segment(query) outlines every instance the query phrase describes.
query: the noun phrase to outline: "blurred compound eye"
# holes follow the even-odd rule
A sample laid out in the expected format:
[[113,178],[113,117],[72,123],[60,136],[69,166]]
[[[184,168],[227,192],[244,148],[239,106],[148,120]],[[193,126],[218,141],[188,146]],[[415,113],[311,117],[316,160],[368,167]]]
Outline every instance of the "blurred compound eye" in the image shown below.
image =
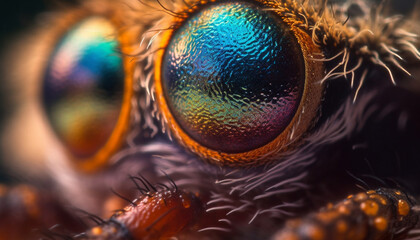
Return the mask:
[[56,134],[77,164],[88,170],[93,169],[98,165],[103,164],[106,160],[119,146],[127,124],[130,107],[126,100],[131,94],[131,81],[126,77],[123,57],[119,54],[120,48],[116,28],[111,22],[101,17],[88,17],[71,27],[61,38],[52,51],[45,73],[43,85],[43,102],[49,120]]
[[176,30],[167,34],[163,40],[166,49],[158,58],[156,66],[156,90],[160,107],[165,118],[176,137],[193,151],[208,159],[212,159],[230,165],[256,164],[255,160],[282,152],[290,148],[310,126],[316,114],[321,94],[322,85],[314,83],[322,74],[322,63],[312,61],[311,55],[320,51],[313,45],[308,34],[283,20],[281,15],[263,10],[262,6],[245,2],[234,3],[224,2],[203,7],[183,21]]

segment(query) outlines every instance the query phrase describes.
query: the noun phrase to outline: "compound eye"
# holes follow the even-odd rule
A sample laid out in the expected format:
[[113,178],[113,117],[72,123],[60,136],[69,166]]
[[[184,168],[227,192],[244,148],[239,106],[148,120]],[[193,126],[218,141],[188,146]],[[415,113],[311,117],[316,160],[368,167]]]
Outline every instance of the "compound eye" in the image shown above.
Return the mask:
[[195,140],[209,148],[231,153],[245,152],[263,146],[279,135],[288,125],[296,112],[302,95],[305,78],[305,68],[302,53],[297,42],[278,19],[246,4],[233,4],[229,3],[211,7],[193,17],[174,34],[167,48],[163,61],[163,89],[172,113],[183,130]]
[[73,26],[63,35],[54,48],[48,62],[44,78],[42,97],[47,116],[56,134],[77,164],[83,165],[85,169],[93,169],[95,165],[103,164],[109,156],[118,146],[128,120],[128,104],[124,100],[131,93],[124,93],[131,84],[126,79],[124,71],[124,62],[122,56],[118,53],[120,48],[116,28],[110,21],[101,17],[88,17]]
[[[186,19],[180,26],[167,37],[165,50],[157,62],[157,95],[162,111],[175,134],[183,143],[206,158],[222,161],[232,158],[234,162],[246,162],[281,148],[281,144],[288,145],[294,141],[284,141],[299,127],[299,133],[304,132],[309,126],[309,120],[298,120],[307,101],[305,95],[313,90],[313,84],[308,82],[307,70],[313,66],[307,63],[307,43],[308,35],[297,29],[292,29],[278,15],[265,11],[258,6],[247,2],[232,3],[227,2],[206,6]],[[312,113],[308,115],[313,119],[315,109],[314,104],[310,104]],[[320,88],[319,86],[314,101],[319,103]]]

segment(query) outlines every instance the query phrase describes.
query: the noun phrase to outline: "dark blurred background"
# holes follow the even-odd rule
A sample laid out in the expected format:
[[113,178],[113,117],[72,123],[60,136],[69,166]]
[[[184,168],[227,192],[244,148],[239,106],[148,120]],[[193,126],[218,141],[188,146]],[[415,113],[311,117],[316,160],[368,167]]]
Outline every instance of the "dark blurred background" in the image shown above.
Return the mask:
[[[0,57],[7,48],[9,42],[16,38],[17,34],[33,27],[37,15],[42,12],[51,9],[52,5],[50,0],[21,0],[15,1],[2,1],[0,9]],[[9,114],[14,110],[7,100],[9,92],[5,89],[5,80],[2,76],[4,76],[0,69],[0,80],[1,80],[0,87],[0,134],[1,134],[4,126],[4,122]],[[7,172],[4,171],[4,162],[7,162],[7,159],[2,159],[0,151],[0,182],[6,182],[10,181]]]
[[17,1],[6,1],[2,3],[2,7],[0,9],[0,15],[1,19],[0,26],[0,45],[3,48],[9,37],[21,30],[30,27],[33,23],[35,17],[38,13],[43,11],[47,9],[47,5],[45,0],[21,0]]

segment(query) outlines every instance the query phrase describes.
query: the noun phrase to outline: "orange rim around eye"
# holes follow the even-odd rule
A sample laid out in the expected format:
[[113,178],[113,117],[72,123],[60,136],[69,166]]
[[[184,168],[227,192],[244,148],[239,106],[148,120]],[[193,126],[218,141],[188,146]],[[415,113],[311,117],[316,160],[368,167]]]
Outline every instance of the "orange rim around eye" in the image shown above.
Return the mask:
[[[95,152],[88,156],[77,157],[67,146],[65,142],[61,141],[64,150],[71,161],[77,168],[87,172],[91,172],[99,169],[107,164],[109,159],[121,146],[124,140],[130,125],[131,106],[131,102],[133,95],[133,73],[135,65],[135,62],[129,57],[123,55],[121,56],[124,75],[121,103],[115,124],[106,139],[104,144]],[[98,18],[103,19],[111,24],[115,30],[117,36],[115,38],[119,45],[121,52],[130,52],[132,50],[133,33],[129,32],[123,32],[119,30],[120,20],[113,14],[109,12],[105,14],[92,12],[82,9],[84,10],[69,11],[64,17],[60,18],[59,22],[54,25],[56,29],[53,29],[50,35],[51,43],[52,48],[56,48],[55,47],[63,36],[78,23],[91,18]],[[55,135],[60,138],[56,133]]]
[[164,121],[166,123],[172,134],[181,144],[204,159],[217,164],[231,166],[247,166],[258,165],[266,162],[272,160],[282,154],[294,149],[299,143],[303,136],[313,125],[316,120],[323,92],[323,86],[319,81],[324,76],[324,66],[322,62],[313,60],[313,56],[322,53],[320,49],[312,43],[312,38],[304,31],[293,24],[293,19],[282,16],[282,12],[276,12],[284,24],[293,34],[300,46],[304,59],[305,79],[303,93],[295,114],[289,123],[281,133],[273,140],[263,146],[245,152],[233,153],[219,151],[205,146],[196,141],[184,131],[170,109],[164,91],[162,75],[165,50],[174,35],[176,30],[168,30],[162,37],[160,49],[156,54],[155,71],[156,97],[158,105]]
[[[124,82],[124,92],[119,117],[115,126],[112,132],[104,146],[93,156],[88,158],[80,159],[74,159],[74,161],[78,167],[87,172],[91,172],[108,164],[109,158],[119,150],[125,139],[127,131],[129,130],[130,124],[131,107],[131,103],[133,96],[133,74],[135,63],[130,57],[123,56],[123,63],[125,75]],[[121,43],[122,52],[125,52],[130,48],[128,42],[133,38],[126,36],[131,34],[120,34],[117,40]],[[124,43],[128,43],[127,47],[124,47]]]

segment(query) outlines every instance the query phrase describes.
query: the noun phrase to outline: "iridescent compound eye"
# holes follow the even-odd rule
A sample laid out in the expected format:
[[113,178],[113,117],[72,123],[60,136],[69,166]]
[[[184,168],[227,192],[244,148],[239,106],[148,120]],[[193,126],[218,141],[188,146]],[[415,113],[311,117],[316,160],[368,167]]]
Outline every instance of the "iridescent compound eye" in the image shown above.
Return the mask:
[[230,153],[236,153],[248,151],[264,145],[276,138],[287,126],[295,114],[302,96],[305,77],[305,68],[302,52],[296,40],[290,32],[284,29],[283,24],[278,19],[247,4],[227,3],[208,8],[189,19],[188,23],[179,28],[168,44],[163,60],[162,76],[164,94],[174,117],[184,131],[197,141],[208,148]]
[[[222,2],[206,6],[189,16],[177,29],[166,35],[164,42],[166,49],[159,57],[156,66],[156,77],[158,101],[165,119],[177,138],[192,150],[209,159],[221,161],[249,163],[268,152],[276,152],[293,142],[293,132],[299,136],[307,129],[317,110],[303,116],[309,120],[299,120],[304,111],[303,107],[308,101],[305,95],[313,91],[314,84],[308,80],[308,71],[316,68],[313,62],[308,63],[307,57],[309,36],[301,30],[288,26],[278,14],[265,11],[261,6],[246,2]],[[312,110],[319,103],[321,86],[318,86],[311,105]],[[321,71],[318,67],[313,73],[318,76]]]
[[46,112],[53,129],[73,158],[82,164],[88,164],[92,166],[92,160],[98,164],[104,161],[118,144],[125,127],[120,125],[127,125],[128,111],[123,109],[124,96],[130,93],[124,93],[126,84],[123,59],[119,52],[119,44],[115,27],[107,20],[101,17],[90,17],[73,26],[61,39],[57,44],[50,57],[45,74],[43,86],[43,101]]

